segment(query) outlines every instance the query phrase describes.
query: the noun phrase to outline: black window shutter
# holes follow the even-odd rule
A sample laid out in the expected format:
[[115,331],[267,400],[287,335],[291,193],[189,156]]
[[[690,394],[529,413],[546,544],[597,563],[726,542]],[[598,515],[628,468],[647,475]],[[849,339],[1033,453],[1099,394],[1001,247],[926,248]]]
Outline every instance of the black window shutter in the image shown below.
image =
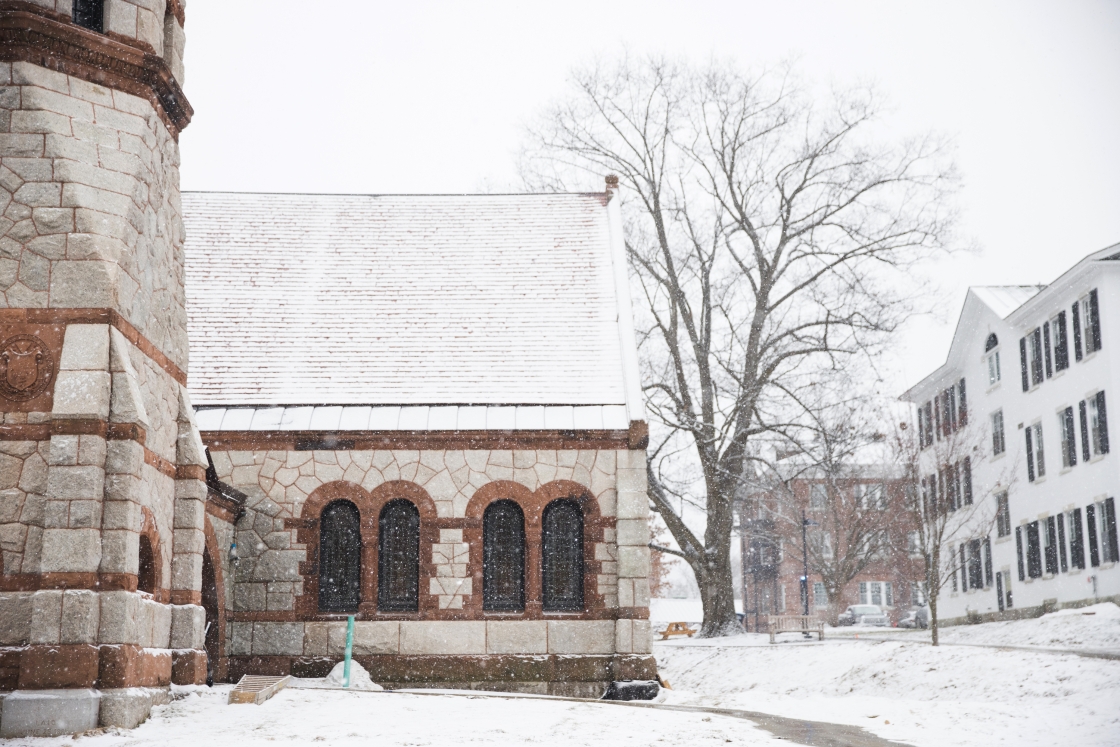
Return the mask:
[[1097,523],[1095,505],[1090,503],[1086,508],[1086,519],[1089,544],[1089,553],[1091,566],[1096,567],[1100,565],[1100,560],[1098,542]]
[[959,547],[959,551],[961,578],[961,585],[962,591],[967,591],[969,588],[968,569],[966,555],[966,544],[962,542]]
[[1055,341],[1055,367],[1057,371],[1065,370],[1069,365],[1069,360],[1068,341],[1066,329],[1066,316],[1065,311],[1061,311],[1057,316],[1057,326],[1054,331]]
[[1079,302],[1075,301],[1072,306],[1072,321],[1075,359],[1080,362],[1083,356],[1082,351],[1081,328],[1080,319]]
[[1050,327],[1049,322],[1045,322],[1042,327],[1043,333],[1043,340],[1044,346],[1043,348],[1045,360],[1045,372],[1046,378],[1050,378],[1052,374],[1051,343]]
[[938,441],[943,436],[942,401],[941,395],[939,392],[933,399],[934,430]]
[[991,542],[989,537],[985,537],[983,541],[984,565],[984,571],[985,587],[991,587],[993,580],[992,558],[991,551]]
[[997,602],[998,608],[1001,612],[1005,610],[1003,583],[1003,574],[1001,573],[996,575],[996,584]]
[[1031,383],[1035,385],[1041,384],[1044,378],[1043,367],[1042,343],[1041,330],[1035,327],[1031,334],[1033,342],[1033,349],[1031,357]]
[[1056,518],[1057,520],[1057,541],[1061,572],[1068,572],[1067,552],[1064,523],[1064,514],[1058,514]]
[[961,427],[965,426],[967,423],[967,404],[965,379],[961,378],[958,385],[958,401],[959,415],[958,420]]
[[1093,289],[1089,295],[1090,311],[1091,315],[1089,332],[1091,336],[1091,341],[1087,341],[1087,348],[1091,347],[1095,351],[1100,349],[1102,345],[1100,323],[1100,319],[1097,290]]
[[1017,558],[1017,563],[1018,577],[1020,581],[1025,581],[1025,572],[1022,543],[1022,527],[1015,527],[1015,538]]
[[[1020,341],[1022,387],[1023,392],[1028,391],[1030,387],[1028,363],[1027,358],[1027,344],[1026,339],[1024,336]],[[1080,355],[1077,357],[1080,359]]]
[[1105,538],[1108,545],[1104,554],[1107,561],[1112,562],[1120,562],[1120,544],[1118,544],[1118,537],[1114,498],[1111,497],[1106,499],[1102,505],[1104,515],[1102,519],[1103,530],[1101,535]]
[[919,448],[925,448],[926,440],[925,431],[926,433],[923,407],[919,406],[917,410],[917,418],[919,437]]
[[1037,578],[1042,576],[1042,556],[1040,538],[1040,530],[1038,521],[1034,521],[1027,525],[1027,573],[1030,578]]
[[1025,429],[1026,449],[1026,456],[1028,476],[1028,481],[1033,482],[1035,478],[1034,463],[1034,459],[1031,429],[1029,426]]
[[1106,410],[1105,395],[1105,391],[1101,391],[1095,394],[1098,413],[1100,449],[1101,454],[1105,454],[1109,453],[1109,447]]
[[972,483],[971,466],[970,457],[964,457],[962,468],[962,473],[964,505],[972,505],[973,501]]
[[1076,428],[1073,411],[1073,407],[1067,407],[1063,412],[1063,428],[1066,440],[1067,460],[1071,468],[1077,464],[1076,433]]
[[1081,429],[1082,449],[1083,461],[1088,462],[1091,457],[1091,447],[1089,437],[1087,411],[1087,404],[1085,400],[1079,401],[1079,412]]

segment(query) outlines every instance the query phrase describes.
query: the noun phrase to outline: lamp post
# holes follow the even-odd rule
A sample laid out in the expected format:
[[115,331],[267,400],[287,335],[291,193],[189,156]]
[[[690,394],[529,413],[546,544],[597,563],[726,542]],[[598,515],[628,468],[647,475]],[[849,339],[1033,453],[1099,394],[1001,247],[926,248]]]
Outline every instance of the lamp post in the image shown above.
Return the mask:
[[[803,550],[803,574],[801,577],[801,592],[803,604],[803,615],[807,617],[809,614],[808,571],[807,556],[807,526],[816,526],[817,522],[808,519],[803,509],[802,526]],[[806,637],[809,637],[809,633],[805,633]]]

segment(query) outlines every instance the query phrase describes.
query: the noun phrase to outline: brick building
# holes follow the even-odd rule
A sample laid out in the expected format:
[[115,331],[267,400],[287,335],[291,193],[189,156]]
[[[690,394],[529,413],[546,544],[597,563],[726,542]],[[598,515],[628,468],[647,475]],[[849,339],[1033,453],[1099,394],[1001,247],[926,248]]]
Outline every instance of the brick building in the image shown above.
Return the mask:
[[[771,481],[767,489],[755,490],[738,505],[738,513],[745,620],[748,629],[765,631],[768,614],[803,614],[801,579],[807,553],[809,612],[835,622],[836,615],[851,604],[875,604],[884,608],[894,624],[912,606],[924,603],[924,565],[914,546],[910,515],[905,506],[905,481],[888,465],[857,465],[830,476],[819,469],[788,469],[797,476]],[[801,517],[808,519],[803,550]],[[830,606],[826,585],[837,590]]]

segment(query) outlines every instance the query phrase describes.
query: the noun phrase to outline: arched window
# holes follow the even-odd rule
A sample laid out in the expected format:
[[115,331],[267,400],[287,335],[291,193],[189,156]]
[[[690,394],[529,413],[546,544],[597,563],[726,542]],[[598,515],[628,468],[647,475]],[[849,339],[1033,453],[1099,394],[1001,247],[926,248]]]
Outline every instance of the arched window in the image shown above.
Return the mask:
[[360,516],[356,505],[346,500],[337,500],[327,505],[320,515],[319,610],[327,612],[348,612],[357,610],[360,599],[361,555]]
[[138,590],[152,594],[155,594],[157,573],[154,550],[149,537],[142,533],[139,538],[139,561],[137,585]]
[[994,333],[990,333],[986,340],[985,348],[985,352],[987,352],[998,346],[998,336]]
[[543,587],[543,607],[545,611],[570,611],[583,609],[583,515],[576,501],[560,499],[546,505],[543,516],[543,540],[542,565]]
[[525,536],[523,511],[514,501],[500,500],[490,504],[484,513],[483,520],[483,609],[494,611],[520,611],[524,609],[524,582]]
[[378,579],[378,609],[384,611],[416,611],[418,607],[419,573],[419,535],[420,519],[418,510],[409,500],[396,499],[385,505],[380,514],[379,524]]

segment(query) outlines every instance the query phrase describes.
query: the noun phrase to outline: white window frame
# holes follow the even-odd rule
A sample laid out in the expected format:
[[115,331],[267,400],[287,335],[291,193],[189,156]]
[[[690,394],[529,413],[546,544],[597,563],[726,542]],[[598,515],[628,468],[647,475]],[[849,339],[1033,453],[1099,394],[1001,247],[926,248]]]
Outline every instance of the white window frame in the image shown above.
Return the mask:
[[1072,429],[1067,426],[1066,414],[1067,410],[1073,411],[1073,408],[1062,407],[1058,410],[1057,415],[1060,438],[1060,450],[1061,454],[1062,470],[1070,470],[1076,463],[1071,463],[1069,457],[1071,450],[1071,440],[1073,441],[1072,446],[1072,451],[1076,457],[1076,412],[1072,416]]
[[998,346],[986,355],[989,383],[989,388],[993,388],[999,384],[1001,380],[1000,357],[1000,352]]
[[818,609],[825,608],[828,606],[827,594],[823,582],[813,582],[813,606]]
[[1096,459],[1102,456],[1101,447],[1101,434],[1099,412],[1097,401],[1099,392],[1095,392],[1086,399],[1090,451],[1091,459]]
[[1090,293],[1078,299],[1078,303],[1080,308],[1079,320],[1081,327],[1081,333],[1082,343],[1085,359],[1096,352],[1101,348],[1097,347],[1092,347],[1093,341],[1093,320],[1091,298]]
[[1006,452],[1006,438],[1004,425],[1004,418],[1002,408],[1001,408],[990,414],[990,422],[992,430],[992,444],[993,456],[1000,456]]
[[[1041,348],[1045,346],[1042,337],[1042,326],[1030,329],[1026,337],[1027,343],[1027,355],[1029,382],[1032,389],[1042,384],[1045,380],[1045,351]],[[1035,369],[1036,363],[1039,368]]]

